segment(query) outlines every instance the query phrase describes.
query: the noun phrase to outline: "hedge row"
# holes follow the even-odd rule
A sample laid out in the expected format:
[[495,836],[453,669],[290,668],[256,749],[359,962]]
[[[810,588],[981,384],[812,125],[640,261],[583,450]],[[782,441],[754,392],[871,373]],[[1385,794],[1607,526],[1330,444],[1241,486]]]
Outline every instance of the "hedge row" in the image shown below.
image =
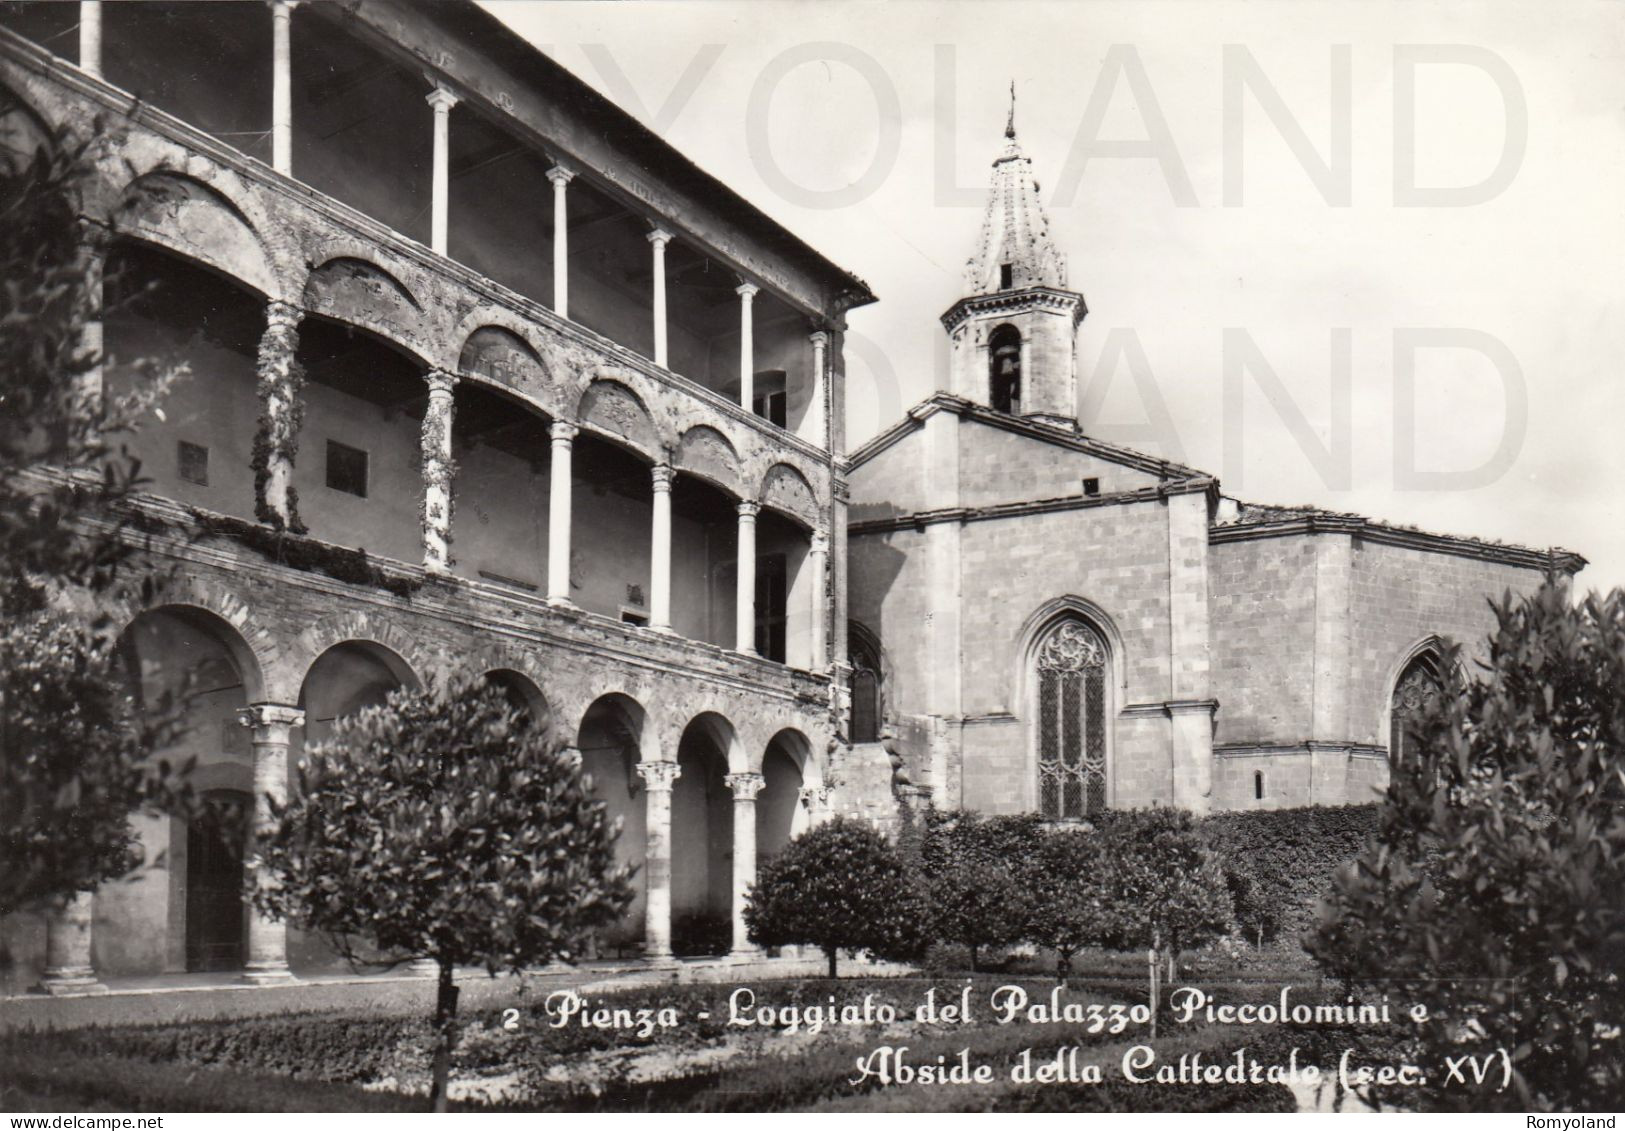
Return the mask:
[[1222,858],[1244,866],[1278,914],[1276,937],[1297,944],[1316,919],[1318,904],[1330,888],[1336,868],[1354,859],[1377,828],[1378,805],[1377,804],[1227,812],[1210,815],[1201,824],[1202,833]]

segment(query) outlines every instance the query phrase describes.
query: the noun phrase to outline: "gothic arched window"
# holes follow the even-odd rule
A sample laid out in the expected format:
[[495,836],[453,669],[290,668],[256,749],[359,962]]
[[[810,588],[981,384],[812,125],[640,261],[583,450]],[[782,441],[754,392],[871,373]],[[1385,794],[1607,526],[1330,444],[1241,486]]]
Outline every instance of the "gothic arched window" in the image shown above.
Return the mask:
[[1416,740],[1410,732],[1414,720],[1440,693],[1441,683],[1437,659],[1429,652],[1423,652],[1409,662],[1396,682],[1390,705],[1390,733],[1389,754],[1390,764],[1399,765],[1414,749]]
[[855,743],[878,742],[881,736],[882,707],[880,662],[875,648],[863,636],[849,630],[849,648],[851,712],[851,741]]
[[1022,373],[1021,368],[1021,335],[1013,326],[1005,325],[995,330],[989,339],[990,403],[997,412],[1020,414]]
[[1051,631],[1040,646],[1036,659],[1038,795],[1041,815],[1047,819],[1082,819],[1105,809],[1107,796],[1106,755],[1106,691],[1108,651],[1099,633],[1082,621],[1066,620]]

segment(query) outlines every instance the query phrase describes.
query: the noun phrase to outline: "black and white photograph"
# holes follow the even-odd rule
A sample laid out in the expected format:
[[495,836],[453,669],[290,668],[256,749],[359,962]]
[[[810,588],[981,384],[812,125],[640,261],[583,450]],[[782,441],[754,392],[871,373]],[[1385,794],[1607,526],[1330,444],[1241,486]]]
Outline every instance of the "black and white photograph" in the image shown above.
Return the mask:
[[1499,1114],[1521,1131],[1610,1131],[1625,1100],[1625,0],[627,0],[0,0],[0,1107],[6,1131],[203,1128],[215,1113],[344,1113],[369,1128],[408,1113],[838,1113]]

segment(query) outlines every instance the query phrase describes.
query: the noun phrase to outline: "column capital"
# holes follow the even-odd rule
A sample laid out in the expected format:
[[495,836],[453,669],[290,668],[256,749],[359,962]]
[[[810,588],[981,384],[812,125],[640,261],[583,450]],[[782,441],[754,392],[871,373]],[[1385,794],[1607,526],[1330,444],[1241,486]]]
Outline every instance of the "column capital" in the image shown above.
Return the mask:
[[425,97],[426,102],[431,106],[436,113],[446,113],[460,101],[459,97],[444,85],[437,84]]
[[724,781],[736,801],[753,801],[765,785],[765,776],[759,773],[747,772],[745,773],[729,774],[724,776]]
[[272,9],[273,15],[279,15],[290,12],[298,6],[303,0],[266,0],[268,7]]
[[304,313],[297,305],[277,299],[272,299],[266,305],[267,330],[296,328],[302,319]]
[[809,545],[809,553],[818,553],[827,554],[829,550],[829,536],[827,531],[821,527],[815,529],[811,535]]
[[651,469],[652,488],[658,492],[670,492],[675,476],[675,471],[669,464],[657,463]]
[[741,297],[745,304],[749,304],[760,290],[758,286],[749,282],[745,282],[735,289],[735,293]]
[[760,512],[761,506],[759,502],[748,500],[736,503],[736,512],[741,520],[754,520]]
[[459,379],[456,375],[447,371],[438,369],[430,369],[426,375],[425,380],[431,397],[440,394],[448,395],[452,394],[458,383]]
[[574,171],[560,163],[556,163],[546,171],[546,177],[557,189],[561,189],[569,183],[576,175]]
[[654,227],[646,236],[647,240],[658,249],[662,249],[674,238],[674,234],[659,227]]
[[815,348],[824,349],[828,347],[831,335],[827,330],[818,330],[809,334],[808,340]]
[[675,781],[681,774],[679,763],[672,761],[647,761],[637,763],[635,767],[650,792],[669,792],[673,787]]
[[819,812],[825,809],[829,804],[833,790],[831,786],[809,786],[799,789],[799,798],[804,805],[814,812]]
[[554,443],[563,443],[567,444],[573,441],[579,430],[577,426],[571,423],[562,421],[555,421],[550,426],[549,434]]
[[278,727],[293,727],[303,725],[305,718],[305,711],[294,706],[272,703],[261,703],[251,705],[238,711],[239,724],[257,731]]

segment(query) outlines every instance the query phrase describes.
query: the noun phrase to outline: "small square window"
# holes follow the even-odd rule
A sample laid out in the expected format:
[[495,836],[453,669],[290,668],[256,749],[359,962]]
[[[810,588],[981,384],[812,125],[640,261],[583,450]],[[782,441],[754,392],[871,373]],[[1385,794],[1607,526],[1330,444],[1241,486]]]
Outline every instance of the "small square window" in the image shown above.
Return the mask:
[[620,621],[625,624],[638,627],[645,627],[648,623],[648,615],[639,610],[622,607],[620,611]]
[[1084,496],[1098,496],[1100,492],[1099,478],[1089,477],[1082,480],[1082,488]]
[[208,469],[209,447],[182,440],[177,442],[177,464],[179,479],[200,486],[208,486]]
[[368,455],[366,451],[329,440],[327,444],[326,484],[329,488],[364,498],[368,495]]

